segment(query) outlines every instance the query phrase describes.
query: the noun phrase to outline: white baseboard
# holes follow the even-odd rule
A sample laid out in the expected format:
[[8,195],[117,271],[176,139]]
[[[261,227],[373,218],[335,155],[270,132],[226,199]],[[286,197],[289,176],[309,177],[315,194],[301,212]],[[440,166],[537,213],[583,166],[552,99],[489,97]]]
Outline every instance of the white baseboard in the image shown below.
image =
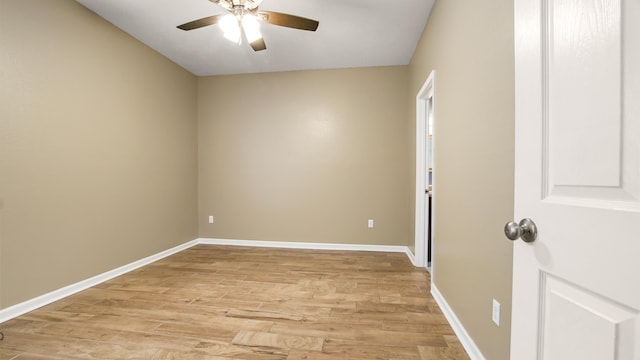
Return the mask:
[[439,306],[467,353],[472,360],[486,360],[475,343],[465,329],[445,299],[434,284],[432,282],[431,289],[431,294]]
[[416,258],[413,253],[409,247],[405,247],[405,253],[411,262],[414,267],[420,267],[417,263]]
[[332,250],[368,251],[383,252],[395,252],[404,253],[412,259],[411,250],[405,246],[367,245],[289,242],[280,242],[249,240],[237,240],[221,239],[199,238],[134,262],[81,281],[4,309],[0,310],[0,323],[1,323],[29,312],[86,289],[154,262],[199,244],[244,246],[301,249]]
[[224,239],[200,238],[196,240],[198,244],[219,245],[258,247],[280,248],[299,249],[328,250],[361,251],[384,252],[395,252],[409,254],[411,253],[407,246],[377,245],[347,244],[321,243],[291,242],[264,241],[258,240],[240,240]]
[[144,266],[181,251],[191,247],[197,244],[197,240],[193,240],[186,243],[150,256],[120,267],[81,281],[59,289],[1,310],[0,311],[0,323],[1,323],[24,314],[91,287]]

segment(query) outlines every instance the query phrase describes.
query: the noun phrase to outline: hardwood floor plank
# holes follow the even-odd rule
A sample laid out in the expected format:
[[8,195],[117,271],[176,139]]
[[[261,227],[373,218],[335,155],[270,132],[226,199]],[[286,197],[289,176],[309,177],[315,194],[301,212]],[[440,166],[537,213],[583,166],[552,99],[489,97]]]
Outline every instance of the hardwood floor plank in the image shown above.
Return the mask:
[[37,331],[36,333],[43,335],[59,338],[85,340],[109,341],[118,335],[122,330],[117,330],[105,328],[95,328],[80,324],[61,323],[59,324],[51,324]]
[[237,328],[229,328],[222,326],[213,326],[215,327],[186,324],[162,324],[154,331],[156,333],[178,337],[203,340],[215,340],[225,342],[230,342],[236,334],[238,330]]
[[51,354],[62,353],[78,341],[74,339],[66,339],[62,342],[58,336],[50,336],[32,333],[15,332],[10,328],[3,328],[3,332],[5,337],[1,344],[3,350],[12,350],[21,353]]
[[[43,321],[30,320],[23,317],[19,317],[7,321],[7,322],[0,324],[0,326],[5,328],[12,332],[21,333],[35,333],[42,328],[49,326],[51,324]],[[3,343],[0,343],[0,349],[2,349]]]
[[196,353],[218,356],[225,358],[230,358],[236,360],[240,359],[245,360],[286,360],[288,354],[288,350],[270,348],[252,347],[246,347],[234,345],[228,343],[214,342],[207,341],[205,342],[201,342],[195,349]]
[[327,251],[198,245],[116,278],[1,324],[5,339],[0,342],[0,360],[100,360],[129,358],[163,360],[181,359],[224,360],[432,360],[469,359],[429,292],[429,275],[424,270],[414,268],[404,254],[392,253]]
[[310,324],[302,324],[298,325],[294,324],[276,324],[271,328],[271,332],[274,333],[292,335],[299,335],[317,337],[321,337],[328,339],[356,340],[359,333],[361,333],[370,328],[378,328],[382,326],[380,322],[374,322],[368,321],[361,324],[352,324],[343,322],[337,323],[326,319],[324,322],[320,321]]
[[289,311],[264,311],[258,310],[252,311],[233,309],[231,309],[226,312],[225,316],[234,318],[251,319],[255,320],[259,319],[262,320],[266,319],[271,320],[283,320],[300,321],[304,321],[308,319],[304,315],[292,313]]
[[32,312],[24,315],[20,319],[47,322],[72,322],[87,321],[95,317],[93,314],[84,314],[72,313],[57,311],[46,311],[42,311]]
[[148,360],[237,360],[233,358],[204,354],[199,352],[187,352],[164,350],[159,350]]
[[[79,360],[83,358],[81,358],[66,356],[48,355],[44,354],[28,353],[23,353],[13,358],[9,358],[9,359],[14,360]],[[4,359],[6,358],[2,358],[0,359]]]
[[263,332],[256,332],[243,330],[238,332],[232,341],[232,344],[254,347],[262,347],[275,348],[287,350],[294,349],[300,349],[314,351],[322,351],[324,339],[320,337],[300,336],[285,335]]
[[12,360],[16,358],[20,352],[19,351],[0,347],[0,359],[3,359]]
[[464,351],[461,347],[440,347],[422,346],[418,346],[419,351],[421,360],[452,360],[469,359],[468,355]]
[[356,341],[334,340],[330,339],[325,341],[325,345],[323,349],[323,353],[331,355],[335,357],[341,357],[349,359],[354,358],[361,358],[373,360],[388,360],[391,354],[391,349],[387,346],[380,346],[373,344],[367,344]]
[[58,352],[58,354],[94,360],[111,359],[148,359],[152,357],[157,350],[144,344],[126,343],[128,344],[119,344],[95,341],[83,340],[84,341],[74,342],[62,351]]

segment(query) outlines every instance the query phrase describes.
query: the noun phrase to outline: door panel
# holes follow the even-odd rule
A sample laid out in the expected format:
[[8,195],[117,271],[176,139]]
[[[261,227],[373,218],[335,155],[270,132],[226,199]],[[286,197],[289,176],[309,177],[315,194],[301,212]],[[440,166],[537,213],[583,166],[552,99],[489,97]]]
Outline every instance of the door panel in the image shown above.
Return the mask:
[[514,249],[514,267],[512,333],[512,359],[527,360],[584,359],[588,360],[615,359],[640,360],[640,260],[640,76],[640,0],[515,0],[516,130],[515,219],[531,218],[538,224],[538,239],[532,243],[516,242]]
[[544,359],[631,359],[635,359],[631,356],[634,352],[634,340],[640,330],[637,313],[627,307],[592,293],[573,284],[567,283],[545,273],[542,280],[543,288],[542,292],[544,304],[542,313],[541,336]]
[[[615,1],[581,0],[558,0],[544,4],[547,10],[542,19],[546,23],[543,29],[543,55],[547,69],[543,85],[548,95],[548,110],[549,152],[551,191],[557,186],[616,187],[620,185],[620,137],[621,133],[620,94],[620,15],[619,3]],[[602,119],[607,119],[607,127],[601,127]]]
[[[621,10],[623,4],[618,1],[606,1],[562,0],[544,4],[542,52],[544,57],[543,92],[547,95],[544,133],[545,172],[544,194],[556,202],[578,200],[582,204],[591,200],[591,205],[605,207],[624,206],[640,210],[640,134],[639,121],[631,115],[638,114],[636,100],[632,99],[629,94],[638,94],[638,82],[631,81],[638,76],[639,66],[637,37],[622,37],[635,29],[623,31],[622,27],[631,21],[623,21]],[[625,14],[628,20],[632,11],[638,12],[638,2],[630,1],[631,8]],[[621,202],[626,204],[607,204],[606,201]]]

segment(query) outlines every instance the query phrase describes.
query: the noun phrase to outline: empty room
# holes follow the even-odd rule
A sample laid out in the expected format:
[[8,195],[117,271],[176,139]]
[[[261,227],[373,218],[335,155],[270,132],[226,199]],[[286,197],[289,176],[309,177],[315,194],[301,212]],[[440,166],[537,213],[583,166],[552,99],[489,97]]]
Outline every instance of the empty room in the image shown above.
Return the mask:
[[640,221],[640,45],[637,2],[630,0],[581,1],[573,0],[409,0],[402,2],[350,0],[0,0],[0,360],[114,359],[415,360],[461,359],[518,360],[588,359],[637,360],[640,355],[640,291],[637,287]]

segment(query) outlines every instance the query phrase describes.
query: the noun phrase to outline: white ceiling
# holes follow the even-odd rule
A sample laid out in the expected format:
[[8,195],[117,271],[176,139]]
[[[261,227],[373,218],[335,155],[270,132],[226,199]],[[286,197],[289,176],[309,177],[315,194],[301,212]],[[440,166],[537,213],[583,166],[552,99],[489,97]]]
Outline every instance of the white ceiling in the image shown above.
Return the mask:
[[259,9],[288,13],[320,21],[317,32],[302,31],[266,24],[260,27],[267,46],[266,51],[254,52],[248,44],[237,45],[225,39],[218,25],[214,25],[190,31],[178,30],[176,26],[199,18],[226,13],[223,8],[207,0],[76,0],[118,27],[194,74],[199,76],[299,70],[401,65],[406,65],[410,61],[428,18],[429,12],[435,0],[264,0]]

